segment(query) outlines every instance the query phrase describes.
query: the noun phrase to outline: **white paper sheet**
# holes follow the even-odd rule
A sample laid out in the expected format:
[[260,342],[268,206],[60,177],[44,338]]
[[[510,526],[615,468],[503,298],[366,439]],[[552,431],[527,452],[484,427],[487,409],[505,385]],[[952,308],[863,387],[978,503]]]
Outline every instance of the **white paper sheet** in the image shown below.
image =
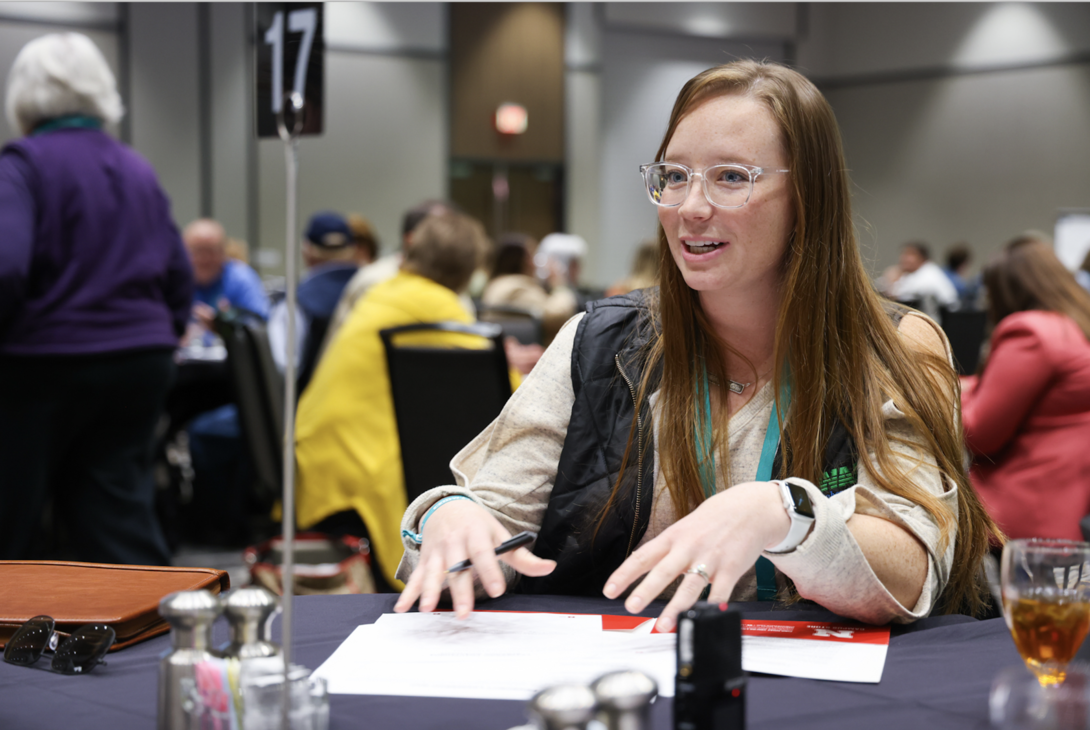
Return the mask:
[[437,611],[428,613],[389,613],[381,615],[374,625],[383,627],[383,633],[415,636],[433,631],[442,641],[455,640],[459,636],[473,636],[483,633],[490,637],[511,636],[523,636],[530,633],[560,635],[579,633],[602,633],[602,618],[598,615],[521,612],[475,611],[464,619],[458,619],[454,613],[449,611]]
[[[427,614],[384,614],[375,624],[358,627],[315,673],[327,679],[330,693],[526,700],[542,688],[561,683],[589,682],[609,671],[635,669],[645,672],[658,683],[660,696],[672,696],[676,671],[675,636],[671,634],[650,634],[648,622],[623,631],[603,631],[601,616],[530,613],[477,612],[460,621],[450,611]],[[748,671],[837,681],[880,682],[888,643],[888,629],[803,622],[743,621],[743,668]]]
[[743,620],[743,667],[746,671],[823,680],[874,683],[881,681],[888,647],[889,627],[866,627],[854,625],[790,621],[749,621]]
[[[419,622],[412,620],[420,614],[406,614],[388,621],[389,614],[372,626],[360,626],[315,673],[328,681],[330,693],[398,695],[525,700],[544,687],[567,682],[589,682],[610,670],[641,669],[657,681],[663,696],[672,696],[675,667],[674,637],[667,635],[639,635],[602,631],[600,616],[578,617],[580,621],[560,622],[557,630],[549,630],[548,621],[537,621],[534,614],[492,614],[476,611],[468,621],[459,622],[450,613],[422,617]],[[587,622],[595,628],[586,631]]]

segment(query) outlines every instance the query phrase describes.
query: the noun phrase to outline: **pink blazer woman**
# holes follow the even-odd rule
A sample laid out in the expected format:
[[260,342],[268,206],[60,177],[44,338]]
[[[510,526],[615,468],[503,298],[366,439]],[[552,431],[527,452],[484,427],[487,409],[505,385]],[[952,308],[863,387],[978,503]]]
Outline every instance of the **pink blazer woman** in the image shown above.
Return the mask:
[[1090,511],[1090,343],[1075,323],[1065,315],[1043,311],[1021,311],[1003,318],[993,331],[990,357],[983,375],[963,378],[962,411],[967,444],[975,459],[969,476],[993,518],[1010,538],[1044,537],[1083,540],[1078,521]]

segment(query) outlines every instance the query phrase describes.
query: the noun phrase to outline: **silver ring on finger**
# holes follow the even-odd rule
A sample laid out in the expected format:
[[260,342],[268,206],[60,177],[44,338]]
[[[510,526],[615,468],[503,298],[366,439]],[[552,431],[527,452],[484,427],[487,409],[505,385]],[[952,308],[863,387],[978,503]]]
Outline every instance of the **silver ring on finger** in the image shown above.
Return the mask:
[[711,579],[706,569],[706,565],[702,563],[694,565],[684,572],[686,574],[690,574],[699,575],[706,583],[711,584]]

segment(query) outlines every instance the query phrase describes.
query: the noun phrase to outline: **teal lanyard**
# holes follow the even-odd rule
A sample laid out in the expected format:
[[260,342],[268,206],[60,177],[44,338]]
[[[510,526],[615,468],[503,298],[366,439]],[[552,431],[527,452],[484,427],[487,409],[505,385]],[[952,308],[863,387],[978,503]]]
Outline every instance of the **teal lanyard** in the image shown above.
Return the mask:
[[[757,470],[756,481],[769,481],[773,478],[772,471],[776,453],[779,447],[780,431],[776,404],[774,401]],[[774,600],[777,592],[775,569],[774,565],[766,558],[762,556],[757,559],[755,566],[757,581],[757,589],[758,601]]]
[[698,419],[694,426],[697,451],[699,472],[705,498],[709,498],[715,494],[715,461],[713,441],[713,431],[709,383],[706,367],[701,367],[701,386],[703,393],[703,407],[698,412]]
[[[703,401],[694,428],[700,477],[705,499],[715,494],[715,463],[710,393],[706,367],[702,367],[699,387],[704,398],[697,398]],[[774,401],[755,478],[756,481],[769,481],[773,478],[772,471],[780,439],[779,421],[777,417],[777,408]],[[774,600],[777,592],[775,568],[767,558],[758,557],[755,567],[756,571],[758,600]]]

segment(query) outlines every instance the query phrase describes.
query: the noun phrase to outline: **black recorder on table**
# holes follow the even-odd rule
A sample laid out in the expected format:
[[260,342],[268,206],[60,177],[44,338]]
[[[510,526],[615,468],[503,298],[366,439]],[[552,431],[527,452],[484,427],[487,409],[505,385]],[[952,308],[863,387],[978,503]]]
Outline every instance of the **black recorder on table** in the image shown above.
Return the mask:
[[701,602],[679,615],[677,627],[677,672],[673,709],[675,730],[742,730],[745,726],[745,704],[746,682],[741,659],[741,617],[738,612],[726,610],[726,605]]

